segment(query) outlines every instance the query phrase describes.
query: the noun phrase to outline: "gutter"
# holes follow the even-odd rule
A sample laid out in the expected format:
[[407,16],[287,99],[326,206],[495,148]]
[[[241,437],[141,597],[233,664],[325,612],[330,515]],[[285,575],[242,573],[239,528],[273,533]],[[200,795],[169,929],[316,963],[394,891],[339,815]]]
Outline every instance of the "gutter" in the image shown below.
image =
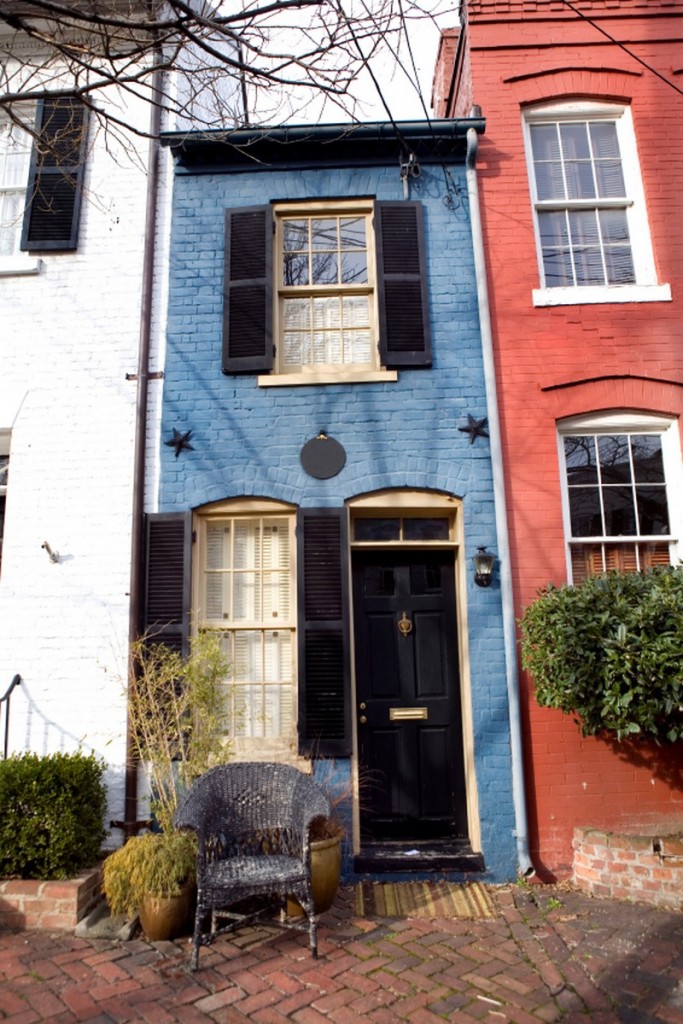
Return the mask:
[[520,698],[509,538],[507,519],[503,458],[496,384],[493,344],[476,165],[478,137],[475,128],[468,128],[467,135],[466,174],[470,211],[482,346],[492,466],[497,536],[498,540],[510,733],[515,830],[519,874],[526,879],[536,874],[530,855],[522,746]]

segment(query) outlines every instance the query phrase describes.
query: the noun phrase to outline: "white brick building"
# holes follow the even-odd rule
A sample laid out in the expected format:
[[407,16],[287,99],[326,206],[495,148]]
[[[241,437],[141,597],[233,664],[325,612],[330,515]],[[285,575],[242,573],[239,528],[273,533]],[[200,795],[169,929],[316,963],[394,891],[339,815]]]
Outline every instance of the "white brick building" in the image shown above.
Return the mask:
[[[5,512],[0,575],[0,697],[16,673],[23,679],[10,702],[9,752],[93,751],[108,763],[109,818],[123,819],[126,730],[125,693],[129,631],[137,378],[141,326],[149,145],[147,138],[130,136],[115,143],[91,117],[88,129],[78,240],[72,251],[20,252],[21,215],[27,194],[30,142],[0,120],[0,513]],[[165,309],[167,173],[165,151],[160,158],[151,372],[157,371],[163,324],[156,311]],[[126,99],[126,118],[148,131],[151,113],[149,105]],[[154,407],[160,380],[149,381],[150,423],[156,422]],[[154,426],[149,437],[150,454],[159,450]],[[0,706],[0,738],[4,733],[5,705]],[[111,843],[120,842],[121,833],[112,832]],[[52,562],[45,544],[60,557]],[[13,201],[20,216],[10,214]]]

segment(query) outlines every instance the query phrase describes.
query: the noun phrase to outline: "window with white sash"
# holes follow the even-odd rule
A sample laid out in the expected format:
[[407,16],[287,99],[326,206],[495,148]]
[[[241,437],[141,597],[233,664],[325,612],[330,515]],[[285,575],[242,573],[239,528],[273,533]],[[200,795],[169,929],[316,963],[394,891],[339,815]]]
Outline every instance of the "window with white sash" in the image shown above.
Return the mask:
[[639,571],[660,564],[669,564],[679,534],[681,457],[674,423],[644,416],[623,414],[567,421],[562,425],[559,437],[565,496],[565,517],[571,579],[575,584],[589,575],[615,569]]
[[290,744],[294,736],[295,624],[296,615],[293,574],[293,519],[288,515],[211,515],[201,520],[201,559],[199,589],[199,628],[219,632],[229,669],[226,690],[233,739]]
[[542,288],[533,294],[537,305],[567,302],[608,302],[671,298],[668,286],[658,287],[630,109],[621,105],[573,102],[527,110],[524,118],[530,179]]
[[30,135],[8,119],[0,119],[0,259],[14,257],[19,254],[32,144]]

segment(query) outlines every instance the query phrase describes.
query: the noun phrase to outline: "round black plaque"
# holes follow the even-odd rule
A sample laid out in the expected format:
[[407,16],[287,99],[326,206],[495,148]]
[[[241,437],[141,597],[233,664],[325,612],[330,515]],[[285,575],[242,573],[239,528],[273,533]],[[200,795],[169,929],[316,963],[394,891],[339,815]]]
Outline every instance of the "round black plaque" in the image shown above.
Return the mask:
[[309,440],[302,448],[300,454],[300,461],[307,474],[318,479],[327,479],[337,475],[344,467],[346,460],[346,452],[342,445],[333,438],[321,433],[316,437]]

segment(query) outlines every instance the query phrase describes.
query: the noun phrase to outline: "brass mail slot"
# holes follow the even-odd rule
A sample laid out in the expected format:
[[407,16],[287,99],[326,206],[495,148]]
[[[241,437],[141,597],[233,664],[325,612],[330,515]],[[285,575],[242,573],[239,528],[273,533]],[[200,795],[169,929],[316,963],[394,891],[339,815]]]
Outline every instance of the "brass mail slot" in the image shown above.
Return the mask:
[[391,721],[404,720],[424,720],[428,719],[428,707],[398,708],[389,708],[389,717]]

